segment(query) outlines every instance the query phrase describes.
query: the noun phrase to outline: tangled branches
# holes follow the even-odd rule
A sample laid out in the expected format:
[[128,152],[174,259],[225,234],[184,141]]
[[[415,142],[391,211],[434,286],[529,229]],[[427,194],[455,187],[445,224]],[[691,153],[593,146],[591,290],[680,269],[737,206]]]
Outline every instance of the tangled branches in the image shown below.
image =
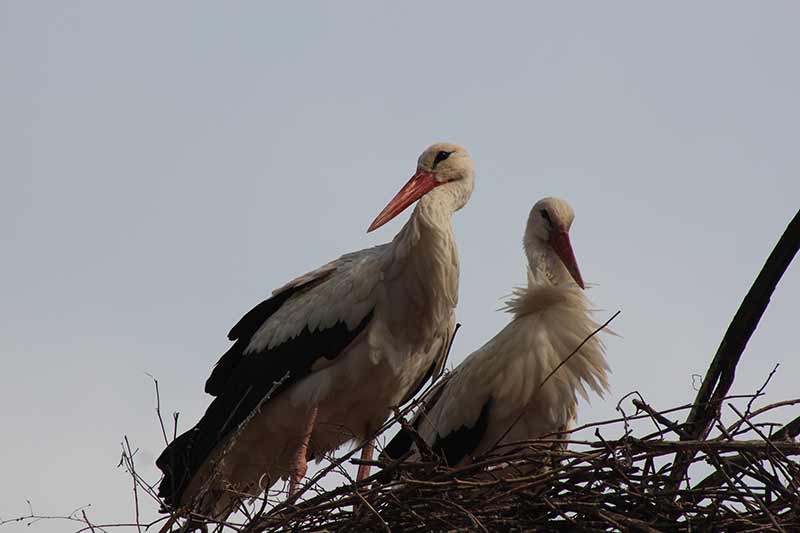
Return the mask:
[[[762,429],[774,426],[764,420],[778,409],[800,403],[800,399],[771,404],[748,414],[739,410],[737,419],[725,427],[719,419],[717,436],[702,440],[682,440],[680,425],[668,421],[668,415],[690,409],[689,405],[658,413],[640,400],[633,400],[639,411],[631,416],[581,427],[569,434],[569,449],[553,451],[554,438],[520,443],[461,468],[448,468],[436,462],[373,464],[387,469],[361,484],[322,493],[299,504],[278,506],[268,513],[254,517],[239,531],[496,531],[553,530],[576,531],[791,531],[800,529],[800,467],[792,457],[800,455],[800,444],[790,440],[800,432],[800,417],[769,435]],[[675,491],[670,484],[675,456],[693,452],[691,472]],[[644,419],[651,421],[658,430],[640,438],[627,433],[632,422]],[[627,432],[621,439],[605,440],[602,433]],[[385,484],[376,480],[392,472],[395,479]],[[588,433],[595,437],[589,441],[576,436]]]

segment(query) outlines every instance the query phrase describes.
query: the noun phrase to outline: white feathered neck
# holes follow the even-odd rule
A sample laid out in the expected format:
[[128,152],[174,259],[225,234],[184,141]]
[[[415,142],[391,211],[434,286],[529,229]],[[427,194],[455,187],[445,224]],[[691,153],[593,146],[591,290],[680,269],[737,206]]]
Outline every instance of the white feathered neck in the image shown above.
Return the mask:
[[[435,337],[435,332],[450,316],[457,304],[459,283],[459,265],[457,249],[452,224],[452,214],[466,203],[460,187],[450,187],[446,184],[431,191],[419,201],[408,221],[394,239],[390,248],[391,254],[386,265],[385,278],[389,290],[393,292],[390,296],[393,308],[391,313],[398,321],[391,329],[406,328],[404,337],[416,337],[425,344]],[[414,316],[414,324],[408,324],[408,316]]]
[[[600,326],[592,317],[590,303],[583,291],[566,275],[567,279],[556,285],[550,281],[554,276],[545,269],[540,268],[538,277],[528,268],[528,286],[514,289],[511,296],[505,303],[504,310],[514,315],[514,321],[532,322],[540,332],[546,332],[546,341],[551,349],[536,351],[536,369],[528,376],[537,381],[534,386],[538,388],[539,384],[586,339]],[[605,359],[603,343],[594,335],[562,366],[549,379],[539,394],[544,394],[543,403],[555,406],[572,406],[577,399],[574,393],[578,393],[588,400],[587,386],[601,396],[608,390],[608,377],[609,367]]]

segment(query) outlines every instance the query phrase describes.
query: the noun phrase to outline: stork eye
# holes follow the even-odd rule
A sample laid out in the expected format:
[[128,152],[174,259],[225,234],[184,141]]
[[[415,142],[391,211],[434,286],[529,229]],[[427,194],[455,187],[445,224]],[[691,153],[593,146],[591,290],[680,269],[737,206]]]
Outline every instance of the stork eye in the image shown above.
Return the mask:
[[441,162],[447,159],[453,152],[441,151],[439,151],[436,155],[433,164],[433,168],[434,168]]
[[544,209],[543,208],[540,212],[541,216],[545,219],[548,224],[548,225],[552,226],[552,221],[548,212]]

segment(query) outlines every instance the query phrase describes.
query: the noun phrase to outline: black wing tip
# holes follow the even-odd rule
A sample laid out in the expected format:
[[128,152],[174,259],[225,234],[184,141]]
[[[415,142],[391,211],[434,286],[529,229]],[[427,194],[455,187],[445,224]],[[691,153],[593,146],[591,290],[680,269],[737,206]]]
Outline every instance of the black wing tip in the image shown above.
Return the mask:
[[242,359],[245,345],[244,341],[238,340],[225,352],[215,365],[210,375],[205,383],[204,390],[207,394],[214,396],[219,396],[225,391],[232,375]]
[[410,431],[405,429],[401,429],[384,448],[381,454],[381,458],[392,460],[398,460],[409,452],[414,443],[414,440]]
[[158,488],[158,495],[162,500],[161,513],[176,511],[190,478],[193,474],[190,455],[194,441],[195,428],[179,436],[169,444],[155,461],[156,466],[162,471],[163,477]]
[[158,496],[161,500],[159,509],[159,513],[171,513],[177,510],[178,502],[180,498],[181,494],[175,491],[172,485],[171,476],[166,475],[158,487]]
[[229,372],[227,369],[224,371],[218,371],[219,364],[213,369],[211,374],[204,384],[204,392],[212,396],[219,396],[224,391],[224,387],[227,382]]

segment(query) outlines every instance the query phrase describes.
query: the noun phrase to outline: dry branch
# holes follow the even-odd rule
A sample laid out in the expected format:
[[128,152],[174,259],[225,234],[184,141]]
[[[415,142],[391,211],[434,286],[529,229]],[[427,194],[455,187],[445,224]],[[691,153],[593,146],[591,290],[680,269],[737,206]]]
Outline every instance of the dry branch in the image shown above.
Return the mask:
[[[800,247],[800,212],[798,210],[769,256],[730,324],[710,365],[686,422],[688,438],[694,439],[701,438],[707,435],[713,421],[719,412],[722,400],[727,394],[734,380],[736,367],[745,348],[769,303],[772,293]],[[684,476],[692,457],[691,453],[678,455],[673,475],[673,485],[676,486]]]

